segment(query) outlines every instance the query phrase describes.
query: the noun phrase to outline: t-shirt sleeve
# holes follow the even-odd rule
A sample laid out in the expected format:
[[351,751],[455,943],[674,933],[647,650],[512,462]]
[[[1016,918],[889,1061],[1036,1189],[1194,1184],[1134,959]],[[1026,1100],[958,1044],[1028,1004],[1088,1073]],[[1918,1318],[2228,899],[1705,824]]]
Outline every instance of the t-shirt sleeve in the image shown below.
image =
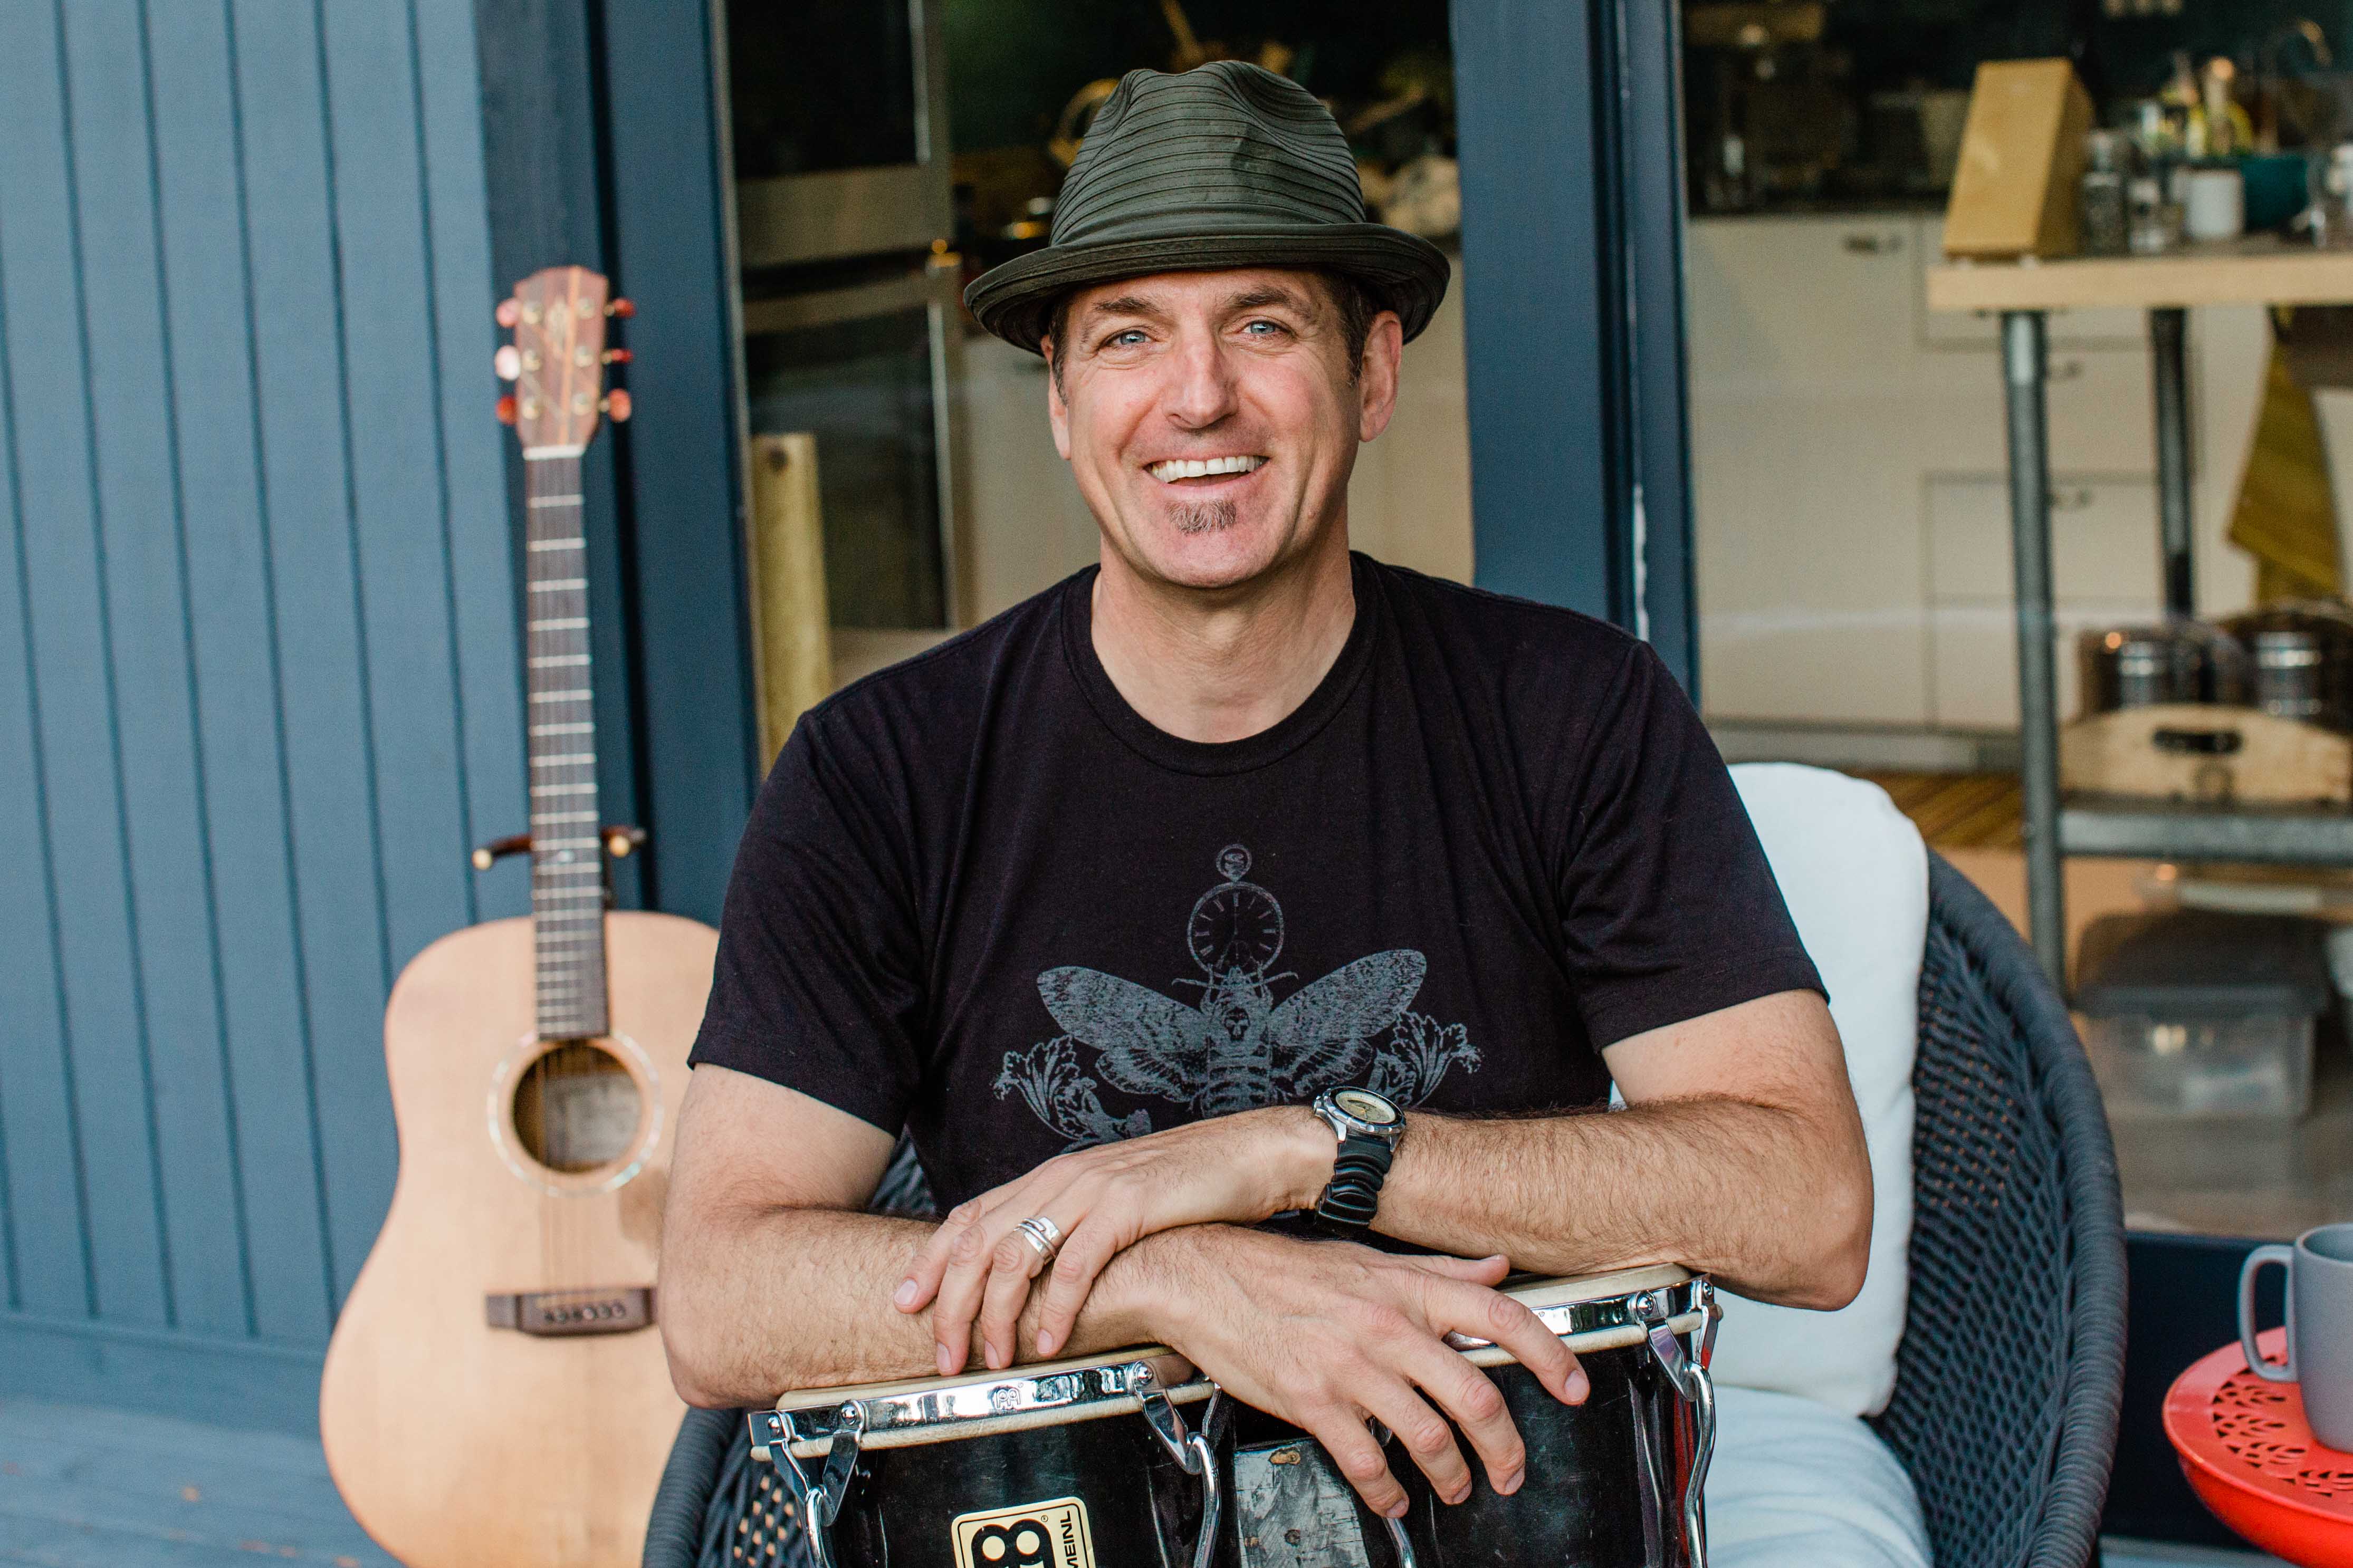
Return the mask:
[[1596,1047],[1778,992],[1824,987],[1803,947],[1749,817],[1716,748],[1681,688],[1648,644],[1635,642],[1617,681],[1604,694],[1580,743],[1558,760],[1559,777],[1569,784],[1568,808],[1556,818],[1566,841],[1557,847],[1559,908],[1588,1033]]
[[723,905],[712,992],[690,1061],[724,1066],[799,1090],[894,1134],[900,1131],[921,1073],[916,1047],[923,994],[919,930],[908,847],[915,837],[880,773],[850,764],[857,740],[821,710],[798,723],[763,786],[737,852]]

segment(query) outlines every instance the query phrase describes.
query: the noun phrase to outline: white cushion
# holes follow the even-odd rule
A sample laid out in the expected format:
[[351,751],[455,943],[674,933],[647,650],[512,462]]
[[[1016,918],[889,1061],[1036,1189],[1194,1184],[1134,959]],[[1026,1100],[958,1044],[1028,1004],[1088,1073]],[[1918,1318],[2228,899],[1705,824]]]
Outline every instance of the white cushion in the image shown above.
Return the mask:
[[1912,1481],[1891,1450],[1862,1422],[1794,1395],[1725,1386],[1719,1389],[1716,1443],[1705,1483],[1707,1542],[1712,1568],[1927,1568],[1931,1561],[1925,1523]]
[[1824,982],[1864,1126],[1874,1187],[1873,1233],[1867,1279],[1855,1302],[1832,1313],[1773,1307],[1725,1292],[1724,1319],[1712,1368],[1719,1384],[1804,1395],[1852,1416],[1883,1411],[1894,1385],[1894,1355],[1905,1323],[1912,1203],[1913,1070],[1917,1025],[1917,991],[1927,920],[1927,860],[1919,833],[1876,785],[1830,771],[1794,764],[1748,763],[1731,770],[1800,935]]

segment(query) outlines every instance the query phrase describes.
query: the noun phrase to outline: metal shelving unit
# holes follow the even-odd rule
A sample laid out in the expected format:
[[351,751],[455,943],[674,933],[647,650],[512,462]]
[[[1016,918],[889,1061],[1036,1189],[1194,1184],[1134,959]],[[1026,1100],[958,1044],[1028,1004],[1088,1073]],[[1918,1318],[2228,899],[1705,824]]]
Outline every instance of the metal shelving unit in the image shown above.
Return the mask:
[[2220,808],[2073,794],[2063,798],[2057,821],[2060,855],[2302,865],[2353,868],[2353,813],[2279,807]]
[[2051,552],[2050,469],[2044,387],[2048,377],[2047,318],[2051,310],[2107,306],[2147,310],[2152,342],[2163,580],[2168,611],[2188,616],[2194,609],[2185,345],[2189,306],[2231,303],[2311,304],[2353,302],[2353,251],[2292,247],[2269,237],[2195,247],[2165,256],[1946,264],[1928,270],[1927,299],[1931,310],[1999,312],[2009,436],[2010,500],[2019,659],[2021,773],[2031,934],[2043,965],[2063,985],[2066,975],[2062,861],[2066,855],[2353,866],[2353,812],[2194,806],[2060,796]]

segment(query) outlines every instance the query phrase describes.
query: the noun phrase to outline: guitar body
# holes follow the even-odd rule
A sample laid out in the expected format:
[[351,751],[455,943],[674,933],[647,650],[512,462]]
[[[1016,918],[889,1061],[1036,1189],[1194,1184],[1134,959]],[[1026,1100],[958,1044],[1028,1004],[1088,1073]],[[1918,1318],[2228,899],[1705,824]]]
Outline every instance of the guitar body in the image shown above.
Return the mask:
[[[691,919],[622,910],[604,917],[609,1027],[592,1047],[543,1038],[535,1033],[533,928],[527,918],[492,921],[449,935],[421,952],[398,979],[386,1013],[385,1045],[401,1166],[388,1217],[336,1325],[324,1367],[320,1423],[332,1479],[363,1527],[407,1568],[631,1568],[640,1561],[646,1520],[684,1408],[670,1384],[657,1327],[553,1337],[489,1323],[491,1295],[578,1292],[584,1304],[654,1283],[666,1180],[691,1047],[709,991],[717,933]],[[603,1051],[598,1110],[611,1155],[583,1170],[557,1170],[531,1155],[549,1065],[532,1062],[547,1051]]]

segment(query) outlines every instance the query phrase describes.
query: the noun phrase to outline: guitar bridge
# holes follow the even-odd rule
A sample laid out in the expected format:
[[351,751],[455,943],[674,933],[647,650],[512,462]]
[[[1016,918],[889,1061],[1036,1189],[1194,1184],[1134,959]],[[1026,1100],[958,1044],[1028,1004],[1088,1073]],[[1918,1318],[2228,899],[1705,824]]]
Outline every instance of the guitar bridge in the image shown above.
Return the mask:
[[650,1325],[655,1320],[655,1290],[651,1286],[619,1289],[522,1293],[494,1293],[486,1297],[486,1315],[490,1327],[513,1330],[537,1337],[565,1337],[629,1332]]

